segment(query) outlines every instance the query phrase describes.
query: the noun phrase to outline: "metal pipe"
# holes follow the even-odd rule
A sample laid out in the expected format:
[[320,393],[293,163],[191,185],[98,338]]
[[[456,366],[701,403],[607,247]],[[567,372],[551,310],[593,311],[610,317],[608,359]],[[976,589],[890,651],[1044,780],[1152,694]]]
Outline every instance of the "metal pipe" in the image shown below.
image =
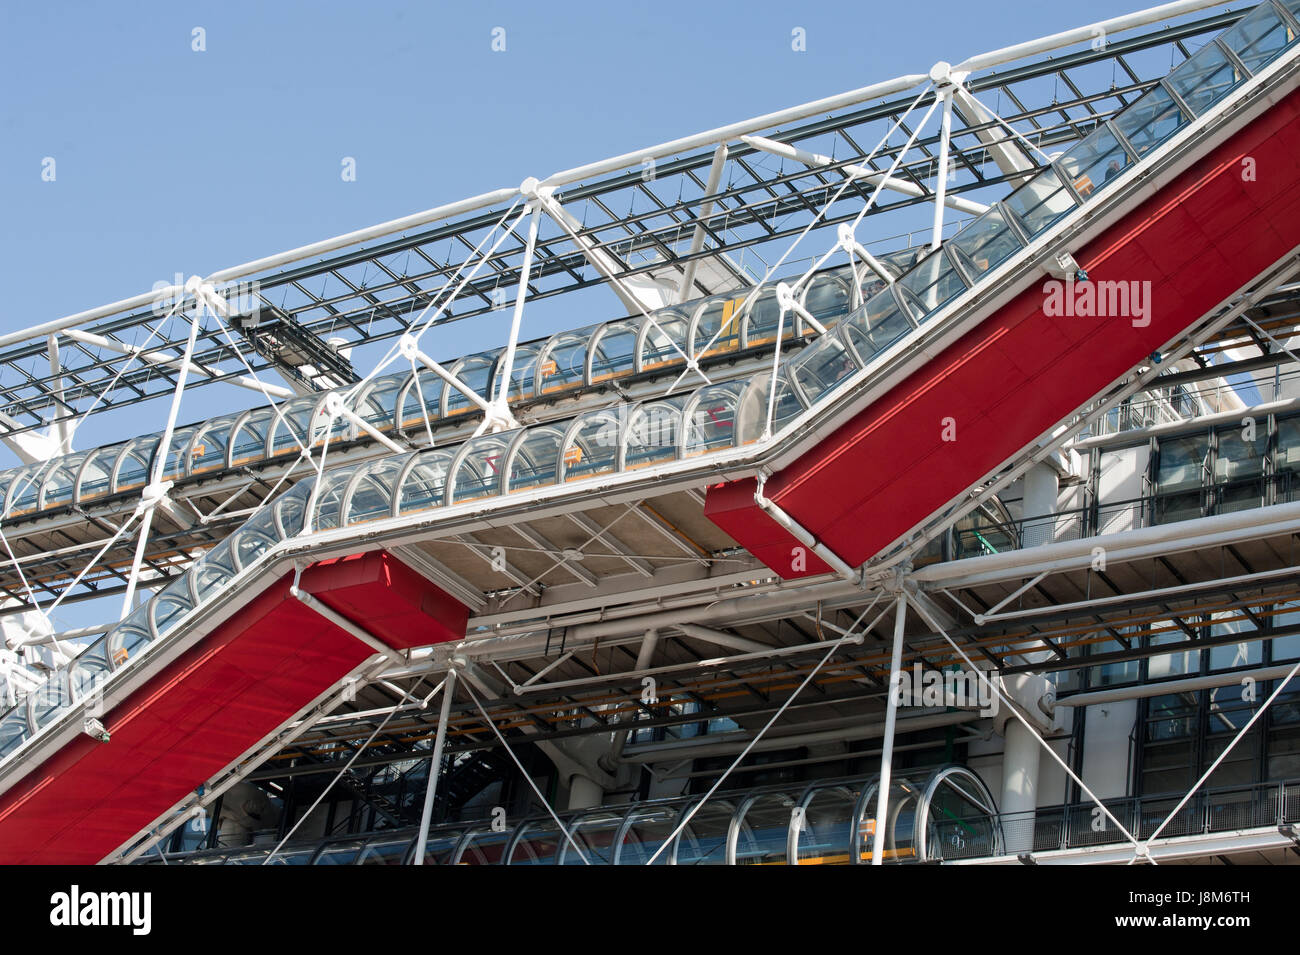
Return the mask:
[[887,827],[888,799],[892,770],[892,753],[895,734],[901,674],[901,662],[907,602],[905,592],[900,591],[896,599],[894,636],[889,678],[889,685],[878,791],[871,865],[878,866],[883,865],[883,846]]
[[676,628],[687,636],[720,646],[745,652],[762,654],[774,649],[770,646],[737,635],[690,623],[680,623]]
[[1179,680],[1158,682],[1075,694],[1065,698],[1056,700],[1056,706],[1082,707],[1178,693],[1193,692],[1203,689],[1239,685],[1245,680],[1266,681],[1285,677],[1293,667],[1294,663],[1247,670],[1218,673]]
[[295,585],[290,587],[290,595],[299,600],[327,620],[367,645],[400,665],[406,663],[405,657],[399,652],[352,622],[309,593]]
[[414,858],[411,863],[418,866],[423,865],[429,831],[444,747],[451,705],[455,686],[456,670],[453,666],[448,672],[442,692],[443,696],[433,751],[431,757],[425,796]]
[[692,257],[698,254],[702,248],[705,235],[704,221],[711,215],[715,203],[712,197],[718,192],[728,153],[728,147],[724,143],[717,146],[714,153],[705,187],[704,200],[701,205],[688,254],[688,262],[679,289],[677,299],[679,304],[689,300],[700,260]]
[[842,559],[817,540],[814,535],[800,525],[787,513],[763,494],[767,476],[761,472],[758,478],[754,496],[755,503],[779,525],[811,550],[845,580],[857,582],[860,575]]

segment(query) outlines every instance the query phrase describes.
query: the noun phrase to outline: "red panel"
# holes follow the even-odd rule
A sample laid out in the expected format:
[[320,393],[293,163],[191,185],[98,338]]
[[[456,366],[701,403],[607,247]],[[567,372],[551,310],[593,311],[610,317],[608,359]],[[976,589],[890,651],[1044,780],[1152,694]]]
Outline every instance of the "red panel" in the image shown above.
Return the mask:
[[[1130,318],[1049,317],[1044,314],[1045,290],[1039,281],[769,481],[767,495],[851,564],[864,562],[947,503],[1300,244],[1300,202],[1291,189],[1300,172],[1300,90],[1222,144],[1075,255],[1092,281],[1150,282],[1148,326],[1135,328]],[[762,514],[751,504],[745,514],[742,484],[710,488],[706,513],[776,572],[789,579]],[[1257,181],[1242,181],[1243,157],[1255,159]],[[955,419],[956,440],[944,440],[943,421]]]
[[[754,496],[757,484],[753,478],[742,481],[711,486],[708,490],[704,513],[717,525],[738,541],[745,541],[747,548],[768,567],[777,571],[785,580],[828,573],[832,569],[755,505]],[[796,562],[801,556],[805,562],[802,571]]]
[[[85,864],[97,862],[316,698],[373,653],[370,648],[289,595],[291,577],[282,578],[102,718],[112,737],[107,745],[80,735],[0,798],[0,863],[52,863]],[[406,647],[462,638],[468,610],[387,553],[376,552],[318,564],[303,572],[301,586],[393,646]],[[430,610],[447,615],[439,621],[426,616]]]

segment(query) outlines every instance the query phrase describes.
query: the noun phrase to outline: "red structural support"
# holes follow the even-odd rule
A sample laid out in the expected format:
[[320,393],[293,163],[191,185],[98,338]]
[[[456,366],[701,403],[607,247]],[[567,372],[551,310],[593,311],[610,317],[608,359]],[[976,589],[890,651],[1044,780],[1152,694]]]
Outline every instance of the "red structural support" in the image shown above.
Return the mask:
[[[290,595],[292,575],[283,577],[101,718],[112,739],[105,744],[81,734],[0,797],[0,863],[90,864],[98,862],[331,688],[375,651]],[[388,645],[400,649],[463,638],[469,610],[388,553],[379,551],[318,563],[303,572],[299,586]]]
[[[1207,154],[1074,255],[1096,290],[1108,282],[1135,283],[1150,305],[1147,324],[1133,314],[1097,317],[1044,314],[1049,292],[1040,279],[912,375],[863,410],[767,483],[766,496],[853,566],[860,565],[933,514],[1286,255],[1300,243],[1300,122],[1300,94],[1297,90]],[[818,572],[812,560],[802,572],[792,570],[789,554],[799,543],[754,504],[752,480],[710,487],[705,514],[787,580]]]

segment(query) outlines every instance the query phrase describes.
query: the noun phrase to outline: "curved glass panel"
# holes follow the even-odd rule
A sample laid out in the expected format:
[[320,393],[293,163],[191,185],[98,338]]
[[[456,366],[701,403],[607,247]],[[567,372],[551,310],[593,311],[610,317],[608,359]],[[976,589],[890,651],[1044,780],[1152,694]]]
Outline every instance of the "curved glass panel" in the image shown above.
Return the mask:
[[217,419],[207,422],[197,430],[194,441],[189,453],[190,474],[198,474],[219,470],[225,467],[231,431],[240,416],[236,415]]
[[234,575],[236,571],[233,561],[232,551],[233,539],[227,539],[206,555],[186,576],[193,580],[195,598],[201,602],[225,585]]
[[193,609],[194,603],[189,591],[189,583],[185,575],[170,584],[149,602],[148,606],[155,633],[160,637],[166,634],[183,615]]
[[683,455],[689,457],[719,449],[736,446],[738,442],[737,417],[742,395],[751,388],[751,383],[745,379],[705,387],[699,390],[687,405],[685,416],[685,435],[683,443]]
[[312,525],[314,530],[321,530],[339,527],[342,523],[343,496],[351,479],[358,469],[358,464],[326,472],[321,480],[319,491],[316,495]]
[[163,475],[163,480],[176,480],[188,474],[190,443],[197,429],[191,428],[174,430],[167,452],[164,464]]
[[440,414],[443,383],[442,378],[420,367],[415,376],[408,376],[409,383],[402,393],[401,403],[400,426],[405,431],[420,431],[425,428],[426,418],[431,423],[439,418]]
[[508,490],[513,492],[533,487],[556,484],[559,462],[564,435],[560,429],[551,427],[540,427],[528,430],[511,458],[508,470]]
[[[497,359],[497,352],[464,357],[449,369],[462,383],[486,401],[491,398],[488,392],[492,371]],[[447,387],[443,397],[444,415],[449,416],[463,413],[477,407],[471,403],[470,399],[457,388]]]
[[84,502],[105,496],[111,492],[111,477],[115,462],[125,446],[120,444],[97,449],[91,452],[85,461],[79,477],[79,486],[76,497],[79,502]]
[[740,316],[737,312],[745,301],[744,295],[734,298],[725,296],[709,299],[700,305],[697,311],[690,344],[690,353],[698,358],[737,350],[740,340]]
[[[774,343],[776,339],[780,322],[780,307],[775,288],[765,288],[754,299],[747,314],[743,320],[744,347],[749,348]],[[792,316],[787,316],[782,338],[790,338],[794,333],[795,323]]]
[[323,406],[322,396],[314,394],[292,399],[279,406],[279,414],[271,425],[270,456],[275,456],[308,447],[324,432],[326,417],[317,413],[318,406]]
[[633,372],[635,367],[637,330],[637,323],[632,320],[608,323],[599,330],[591,344],[591,382],[596,383]]
[[119,492],[141,488],[148,482],[150,466],[154,453],[161,440],[160,435],[149,435],[134,440],[129,443],[126,450],[116,463],[116,471],[113,481],[113,492]]
[[241,570],[249,566],[258,559],[280,539],[276,525],[272,506],[263,506],[258,512],[247,520],[232,536],[232,552]]
[[6,515],[12,517],[34,512],[39,508],[39,495],[43,476],[48,465],[38,464],[20,469],[11,481],[7,492]]
[[564,479],[569,481],[600,474],[613,473],[617,467],[620,436],[620,423],[618,414],[614,411],[602,410],[581,415],[570,428],[566,438],[562,456]]
[[672,857],[672,847],[660,850],[680,822],[682,812],[679,806],[656,806],[631,810],[616,852],[618,865],[645,865],[659,851],[658,857],[654,860],[656,865],[668,865]]
[[1128,152],[1115,135],[1108,124],[1103,123],[1061,157],[1059,163],[1070,177],[1076,191],[1085,199],[1117,177],[1128,167],[1130,160]]
[[514,846],[507,864],[512,865],[549,865],[556,864],[561,844],[565,839],[551,819],[525,824],[518,840]]
[[[770,376],[761,376],[753,380],[742,397],[737,417],[738,444],[742,445],[752,443],[761,438],[767,421],[769,406],[769,390]],[[777,393],[772,405],[772,434],[778,432],[786,423],[804,409],[783,371],[777,378]]]
[[[410,837],[381,837],[370,839],[365,845],[354,864],[365,866],[374,866],[385,865],[392,866],[401,865],[411,845]],[[427,861],[427,851],[425,864],[438,864]],[[426,850],[432,847],[427,842]]]
[[628,425],[624,437],[624,470],[632,470],[676,459],[682,436],[682,408],[689,399],[689,394],[675,398],[639,404],[628,415]]
[[[394,426],[398,396],[404,385],[412,378],[408,372],[377,377],[360,397],[356,405],[357,413],[363,420],[380,430],[389,430]],[[431,373],[425,373],[420,383],[432,418],[437,418],[441,414],[439,402],[441,379]],[[415,422],[416,415],[422,422],[422,418],[414,388],[405,398],[417,400],[412,410],[409,404],[403,404],[402,427]],[[433,386],[433,381],[439,382],[437,386]]]
[[42,485],[40,507],[45,508],[67,505],[73,503],[73,493],[78,474],[87,456],[83,453],[61,457],[55,460],[53,468],[49,472]]
[[1000,841],[995,809],[980,785],[964,770],[942,771],[927,790],[928,800],[926,804],[924,861],[937,861],[994,855]]
[[450,451],[440,449],[421,453],[415,458],[406,475],[402,477],[398,489],[398,514],[405,514],[426,510],[441,506],[445,503],[445,494],[448,476],[453,456]]
[[760,864],[765,865],[786,863],[789,828],[797,803],[788,793],[770,793],[756,797],[743,809],[738,821],[735,850],[735,864],[742,865]]
[[643,372],[660,368],[667,365],[684,361],[689,324],[688,316],[676,309],[665,309],[652,314],[643,321],[640,347],[639,370]]
[[855,807],[861,795],[859,787],[838,785],[815,789],[806,802],[797,834],[797,864],[846,864],[851,862],[854,841]]
[[365,841],[358,839],[352,839],[325,846],[317,853],[311,864],[316,865],[351,865],[355,864]]
[[18,707],[11,711],[0,723],[0,758],[3,758],[18,748],[30,736],[25,707]]
[[704,804],[683,830],[677,841],[676,865],[727,865],[728,836],[731,820],[736,808],[732,803],[715,797]]
[[483,865],[500,865],[504,863],[503,855],[512,836],[512,830],[499,832],[483,829],[469,833],[454,864]]
[[65,684],[66,673],[60,672],[54,674],[28,696],[28,702],[31,723],[37,730],[49,724],[61,710],[70,707],[72,703]]
[[153,638],[149,623],[150,606],[147,604],[136,609],[108,635],[108,654],[114,667],[120,667],[151,642]]
[[451,490],[450,503],[457,503],[500,494],[502,489],[502,477],[506,464],[507,453],[518,432],[509,432],[496,435],[486,435],[469,442],[465,447],[456,468]]
[[[519,344],[516,349],[510,376],[511,380],[507,396],[507,401],[516,401],[533,397],[535,393],[539,346]],[[500,360],[498,366],[493,372],[492,393],[494,397],[500,388],[500,376],[505,372]]]
[[231,465],[235,467],[262,460],[266,457],[266,439],[268,427],[275,413],[271,408],[255,410],[239,425],[231,439]]
[[316,479],[311,478],[294,485],[292,489],[281,496],[272,506],[279,538],[284,539],[295,536],[302,531],[305,522],[307,502]]
[[906,275],[897,281],[896,287],[907,304],[913,308],[920,321],[942,308],[966,290],[965,283],[940,248],[925,258]]
[[847,270],[840,270],[836,272],[827,272],[816,275],[810,280],[803,295],[802,305],[824,326],[829,328],[840,320],[851,308],[851,286]]
[[589,328],[580,331],[560,333],[548,341],[539,354],[536,373],[538,395],[544,395],[585,384],[588,341],[591,333]]
[[394,484],[410,459],[408,455],[388,457],[367,466],[350,492],[350,496],[346,504],[345,524],[352,525],[390,517],[392,512]]
[[424,865],[447,865],[452,864],[453,856],[461,838],[461,833],[457,831],[452,833],[439,835],[430,834],[425,848]]
[[566,839],[561,848],[560,865],[584,865],[583,856],[590,865],[612,865],[614,860],[615,841],[624,817],[621,812],[613,812],[601,808],[585,814],[568,825],[573,841],[582,849],[582,857]]
[[77,656],[71,669],[71,686],[76,698],[80,699],[92,693],[112,672],[108,657],[108,638],[105,634],[89,646]]

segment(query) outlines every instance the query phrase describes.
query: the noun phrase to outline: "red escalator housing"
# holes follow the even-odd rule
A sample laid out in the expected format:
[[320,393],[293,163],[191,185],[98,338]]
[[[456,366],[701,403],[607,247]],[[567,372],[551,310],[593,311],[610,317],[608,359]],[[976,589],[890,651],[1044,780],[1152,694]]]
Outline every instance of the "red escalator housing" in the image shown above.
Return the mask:
[[[293,576],[286,574],[101,718],[112,737],[107,744],[79,735],[0,797],[0,863],[87,864],[98,862],[321,695],[375,651],[289,594]],[[376,551],[318,563],[302,572],[300,587],[395,649],[461,639],[469,609],[385,551]]]
[[[1300,91],[1295,91],[1219,145],[1075,254],[1091,281],[1150,281],[1149,325],[1135,328],[1130,318],[1048,317],[1044,312],[1046,293],[1040,282],[1027,289],[767,482],[766,495],[853,567],[869,559],[982,478],[1300,244],[1300,190]],[[791,573],[786,555],[797,542],[752,503],[752,481],[710,487],[705,509],[709,517],[785,579],[808,575]],[[947,418],[955,419],[955,440],[943,440]]]

